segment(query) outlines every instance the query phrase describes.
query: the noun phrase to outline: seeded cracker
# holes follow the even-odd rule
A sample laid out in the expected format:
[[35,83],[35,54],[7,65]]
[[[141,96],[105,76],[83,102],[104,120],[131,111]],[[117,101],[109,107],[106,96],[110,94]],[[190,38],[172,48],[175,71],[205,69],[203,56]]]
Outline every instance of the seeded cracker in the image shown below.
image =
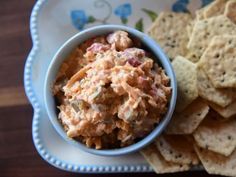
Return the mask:
[[189,134],[193,133],[207,114],[209,110],[209,108],[207,104],[200,98],[198,98],[192,102],[188,107],[186,107],[184,111],[180,113],[174,113],[174,114],[170,122],[167,127],[166,132],[168,134]]
[[155,145],[152,144],[145,148],[141,150],[141,153],[144,157],[149,163],[152,167],[154,171],[158,174],[167,173],[171,173],[185,171],[189,170],[189,165],[183,164],[183,165],[181,164],[169,162],[166,161],[162,156],[155,146]]
[[174,59],[175,56],[180,55],[184,56],[187,52],[186,45],[187,47],[188,40],[189,40],[186,26],[192,21],[190,14],[184,13],[165,12],[161,12],[159,16],[152,25],[148,32],[151,37],[158,42],[158,43],[167,54],[171,60]]
[[197,67],[197,86],[199,95],[203,98],[218,105],[222,107],[225,107],[231,103],[234,99],[235,92],[231,89],[219,89],[215,88],[209,79],[204,70],[199,67]]
[[178,88],[178,95],[177,99],[176,108],[177,112],[181,112],[182,111],[194,100],[198,97],[197,83],[196,70],[196,65],[188,60],[178,55],[172,63],[172,65],[174,69],[176,75]]
[[212,151],[223,155],[228,156],[233,152],[236,146],[236,120],[234,119],[230,119],[226,121],[222,121],[221,119],[217,118],[218,117],[217,113],[211,113],[213,114],[209,114],[206,118],[200,125],[193,135],[196,142],[198,146]]
[[191,36],[187,47],[190,51],[191,52],[197,56],[195,57],[199,60],[205,50],[213,37],[217,35],[229,34],[230,35],[236,35],[236,25],[229,19],[223,15],[219,15],[221,16],[218,16],[207,19],[196,21],[195,25],[194,26],[193,31]]
[[207,8],[204,11],[204,18],[209,18],[215,16],[220,15],[224,13],[226,4],[229,1],[227,0],[215,0],[213,3],[209,4]]
[[[165,14],[165,23],[161,23],[162,15],[159,20],[158,25],[154,24],[151,29],[155,32],[156,38],[160,38],[160,45],[169,56],[171,55],[172,64],[177,77],[178,91],[178,96],[175,111],[170,122],[162,135],[158,137],[152,145],[142,151],[142,153],[149,163],[156,167],[155,171],[160,174],[160,169],[164,169],[161,173],[183,171],[190,167],[196,167],[199,157],[202,165],[208,173],[236,177],[236,74],[236,65],[235,61],[236,57],[236,0],[214,0],[209,5],[195,11],[196,17],[184,25],[182,25],[185,29],[178,28],[181,18],[177,20],[167,18],[169,12],[163,12],[160,14]],[[188,40],[185,48],[180,46],[184,54],[180,54],[178,47],[171,48],[170,46],[176,38],[172,29],[177,29],[177,31],[181,31],[177,37],[184,35]],[[184,170],[176,170],[177,165],[185,165]],[[231,47],[227,42],[224,38],[232,39]],[[197,154],[198,158],[192,153],[193,148]],[[158,159],[151,162],[150,159]],[[219,58],[215,57],[219,53]],[[216,41],[217,37],[221,40]],[[196,94],[194,99],[194,93]]]
[[210,151],[202,148],[199,148],[196,144],[195,149],[196,153],[197,151],[198,156],[207,172],[210,174],[215,174],[227,176],[236,176],[236,150],[229,156],[227,157]]
[[188,36],[189,39],[192,33],[195,22],[195,20],[192,21],[188,24],[186,28]]
[[215,87],[217,88],[232,87],[236,87],[236,36],[224,35],[222,36],[215,36],[212,40],[208,47],[201,58],[200,63],[200,64],[204,69],[206,73]]
[[163,135],[159,137],[158,137],[156,141],[155,142],[157,148],[161,154],[167,161],[176,163],[185,164],[191,164],[195,165],[198,164],[199,161],[197,156],[195,152],[192,144],[182,135]]
[[[196,22],[196,21],[201,20],[205,19],[204,18],[204,13],[205,9],[210,5],[208,5],[203,8],[199,9],[195,11],[195,16],[196,16],[195,20],[194,20],[190,23],[188,25],[186,28],[187,28],[188,37],[190,38],[192,34],[194,26]],[[195,63],[198,62],[199,58],[192,52],[188,51],[186,55],[185,56],[187,59]]]
[[203,20],[204,18],[204,12],[206,8],[206,7],[199,9],[195,11],[196,16],[196,20]]
[[209,5],[210,7],[212,3],[211,3],[206,6],[195,11],[196,20],[202,20],[206,17],[204,17],[204,13],[207,8],[209,8]]
[[227,2],[225,9],[224,15],[228,17],[229,19],[235,23],[236,23],[236,0],[231,0]]
[[185,58],[194,63],[196,63],[200,60],[199,59],[194,53],[189,51],[187,55],[186,54]]
[[229,118],[233,116],[234,115],[236,115],[236,101],[234,101],[234,102],[224,108],[217,105],[213,103],[208,103],[212,109],[213,109],[217,112],[223,117],[225,118]]

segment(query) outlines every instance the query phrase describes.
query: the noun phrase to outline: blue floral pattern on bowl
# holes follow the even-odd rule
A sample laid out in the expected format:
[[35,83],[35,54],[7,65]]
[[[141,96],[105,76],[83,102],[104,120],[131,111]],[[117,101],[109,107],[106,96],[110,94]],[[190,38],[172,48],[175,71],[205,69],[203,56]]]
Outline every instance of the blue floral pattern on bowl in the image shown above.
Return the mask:
[[178,0],[173,4],[172,9],[174,12],[187,12],[188,14],[189,11],[187,7],[188,3],[189,5],[189,0]]
[[201,0],[202,2],[202,7],[203,7],[211,3],[212,2],[214,1],[212,0]]
[[[113,12],[115,16],[119,17],[121,21],[121,25],[122,24],[126,26],[129,20],[128,18],[132,15],[132,4],[128,3],[119,4],[117,7],[113,8],[109,2],[110,1],[104,0],[98,0],[94,2],[94,7],[97,8],[103,8],[106,6],[108,10],[107,15],[101,19],[95,18],[95,16],[93,15],[88,14],[83,10],[75,10],[71,11],[70,16],[73,26],[77,29],[81,31],[82,30],[86,27],[86,25],[93,23],[107,24]],[[153,21],[155,20],[157,16],[156,12],[152,11],[152,10],[144,8],[140,10],[142,11]],[[140,31],[143,31],[144,27],[143,20],[143,18],[141,18],[136,21],[134,27]]]
[[131,4],[127,3],[125,4],[123,4],[119,6],[114,10],[114,14],[119,17],[120,17],[121,20],[123,24],[127,24],[128,20],[127,18],[132,14],[132,9]]
[[[132,4],[128,3],[119,4],[117,7],[113,8],[108,0],[99,0],[95,1],[94,6],[96,8],[104,8],[105,5],[107,7],[109,12],[107,14],[103,19],[100,19],[96,18],[92,15],[87,15],[85,11],[83,10],[73,10],[70,15],[71,17],[72,23],[75,28],[79,30],[83,30],[88,24],[97,22],[98,23],[103,24],[107,24],[113,12],[115,16],[119,17],[121,21],[121,24],[126,25],[128,24],[129,18],[132,14]],[[171,8],[173,12],[181,12],[190,13],[188,6],[191,1],[189,0],[178,0],[173,3],[173,4]],[[139,9],[142,11],[150,18],[152,22],[158,17],[157,13],[149,9],[141,8],[143,9]],[[134,29],[135,28],[141,31],[144,29],[143,18],[139,18],[134,25]],[[201,7],[203,7],[207,5],[213,1],[214,0],[201,0]]]
[[77,29],[82,30],[86,24],[87,22],[88,24],[88,18],[83,10],[75,10],[71,12],[71,17],[73,25],[74,25]]

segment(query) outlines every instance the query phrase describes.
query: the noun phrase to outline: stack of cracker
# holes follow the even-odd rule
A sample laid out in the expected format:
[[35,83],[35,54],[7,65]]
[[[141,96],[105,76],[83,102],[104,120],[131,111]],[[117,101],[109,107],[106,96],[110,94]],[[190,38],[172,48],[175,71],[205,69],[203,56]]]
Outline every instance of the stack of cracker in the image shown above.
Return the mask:
[[236,176],[236,0],[216,0],[207,6],[196,11],[196,19],[186,13],[162,12],[150,28],[149,35],[156,40],[171,60],[177,78],[178,90],[178,97],[175,112],[170,123],[163,134],[151,145],[140,151],[143,155],[157,173],[166,173],[184,171],[188,170],[194,166],[201,164],[209,174],[216,174],[228,176]]

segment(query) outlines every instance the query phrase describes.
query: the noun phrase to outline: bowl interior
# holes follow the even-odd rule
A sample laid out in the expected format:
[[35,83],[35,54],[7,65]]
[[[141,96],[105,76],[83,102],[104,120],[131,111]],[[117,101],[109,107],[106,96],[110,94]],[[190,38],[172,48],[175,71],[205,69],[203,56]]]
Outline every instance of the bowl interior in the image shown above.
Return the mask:
[[[140,32],[136,30],[125,26],[115,25],[103,25],[88,29],[77,34],[64,43],[55,55],[52,60],[50,64],[47,72],[46,77],[44,88],[44,99],[47,112],[50,119],[54,127],[61,136],[68,142],[74,145],[87,152],[99,155],[113,156],[131,153],[136,151],[152,142],[164,129],[170,120],[172,116],[175,107],[177,92],[177,87],[175,75],[173,69],[169,60],[161,49],[158,44],[145,34]],[[98,36],[103,34],[107,34],[117,30],[122,30],[126,31],[131,35],[141,40],[141,41],[154,55],[157,61],[155,61],[163,67],[166,73],[170,78],[170,85],[172,88],[172,92],[167,113],[161,121],[152,132],[144,138],[136,143],[129,146],[123,148],[103,150],[98,150],[86,147],[85,145],[68,137],[65,132],[57,117],[56,105],[54,97],[52,93],[52,87],[56,77],[58,71],[60,67],[63,62],[74,49],[81,43],[90,38]]]

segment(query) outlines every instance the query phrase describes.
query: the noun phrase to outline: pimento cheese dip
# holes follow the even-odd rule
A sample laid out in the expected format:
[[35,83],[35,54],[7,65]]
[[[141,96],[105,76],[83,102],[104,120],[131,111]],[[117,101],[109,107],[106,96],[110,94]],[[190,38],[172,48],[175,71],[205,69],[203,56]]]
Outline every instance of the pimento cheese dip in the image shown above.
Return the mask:
[[58,117],[64,128],[68,136],[81,142],[92,148],[101,149],[119,148],[131,145],[151,132],[160,121],[167,111],[168,103],[171,92],[169,84],[169,79],[166,75],[164,70],[154,62],[150,53],[140,46],[143,46],[137,39],[130,37],[128,33],[124,31],[116,31],[110,34],[99,36],[86,41],[79,45],[65,61],[61,66],[59,71],[53,88],[53,92],[56,98],[59,112]]

